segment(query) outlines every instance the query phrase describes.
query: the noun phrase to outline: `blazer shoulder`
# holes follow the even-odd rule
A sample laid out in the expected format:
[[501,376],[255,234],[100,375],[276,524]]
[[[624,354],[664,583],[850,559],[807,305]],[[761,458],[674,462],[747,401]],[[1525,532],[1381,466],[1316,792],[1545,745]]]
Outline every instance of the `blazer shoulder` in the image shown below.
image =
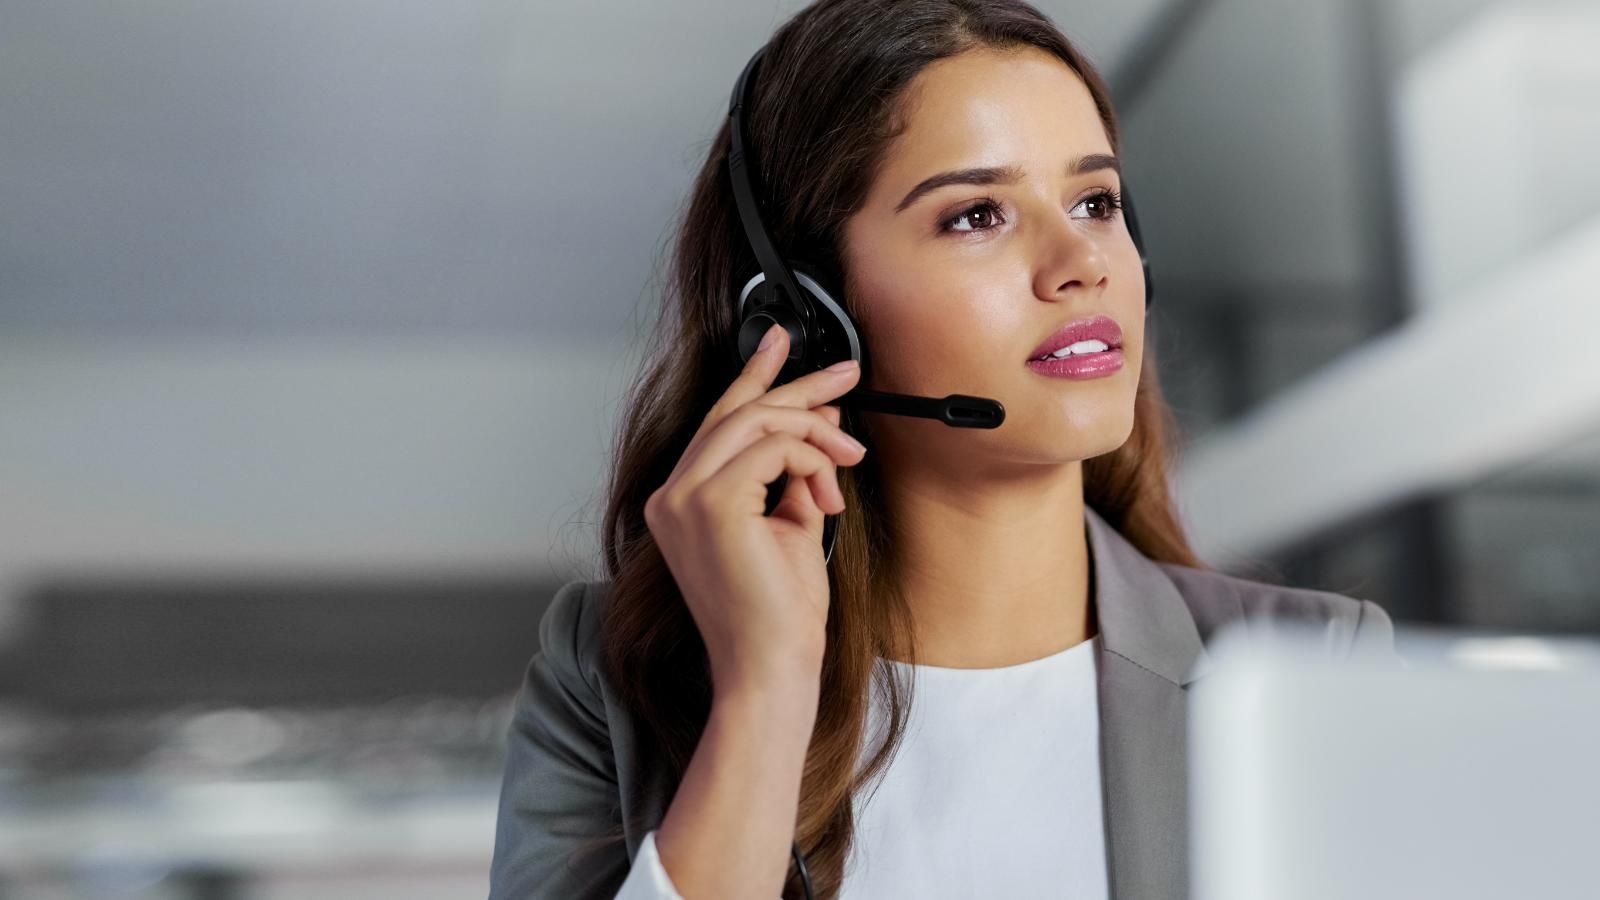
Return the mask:
[[607,594],[588,581],[571,581],[556,589],[538,623],[539,646],[526,668],[509,723],[490,874],[490,900],[613,896],[625,878],[628,864],[624,832],[617,832],[618,810],[627,811],[615,723],[601,671],[600,608]]
[[1330,652],[1340,656],[1367,649],[1390,653],[1393,647],[1393,624],[1387,613],[1375,602],[1327,590],[1272,584],[1213,570],[1195,568],[1175,563],[1156,563],[1178,589],[1192,615],[1203,641],[1209,642],[1217,630],[1243,619],[1242,629],[1253,639],[1275,637],[1289,629],[1320,629]]
[[552,596],[539,622],[539,648],[548,664],[564,682],[575,685],[580,681],[587,687],[586,693],[598,699],[602,694],[601,657],[601,625],[605,603],[609,595],[609,581],[578,580],[567,581]]

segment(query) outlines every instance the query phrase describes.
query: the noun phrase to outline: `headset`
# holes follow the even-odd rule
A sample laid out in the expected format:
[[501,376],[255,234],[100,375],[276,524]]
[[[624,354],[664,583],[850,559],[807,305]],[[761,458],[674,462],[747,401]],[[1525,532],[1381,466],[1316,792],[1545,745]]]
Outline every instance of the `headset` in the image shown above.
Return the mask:
[[[840,361],[855,360],[861,364],[861,384],[866,381],[868,361],[860,331],[837,298],[844,296],[825,267],[801,258],[780,256],[761,214],[758,175],[746,159],[745,108],[752,107],[759,63],[768,48],[765,44],[753,54],[738,77],[730,98],[728,170],[739,218],[760,270],[739,289],[736,349],[740,366],[748,362],[771,325],[781,324],[789,334],[789,354],[772,385],[777,386]],[[953,427],[996,428],[1003,422],[1006,411],[998,400],[961,394],[935,398],[875,391],[856,387],[837,400],[841,407],[940,420]],[[1144,272],[1146,311],[1154,304],[1150,266],[1126,180],[1120,191],[1122,211]],[[788,481],[786,472],[769,485],[765,514],[770,516],[782,497]],[[837,532],[837,515],[826,515],[822,539],[826,562],[830,561]],[[808,900],[813,897],[811,881],[797,842],[790,847]]]

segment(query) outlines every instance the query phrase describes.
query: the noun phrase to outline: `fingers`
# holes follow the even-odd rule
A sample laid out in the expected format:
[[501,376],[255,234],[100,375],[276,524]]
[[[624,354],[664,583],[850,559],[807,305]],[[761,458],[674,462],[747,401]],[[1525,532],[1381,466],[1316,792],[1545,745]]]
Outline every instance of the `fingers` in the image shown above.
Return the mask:
[[761,399],[766,403],[805,409],[812,409],[836,399],[856,386],[860,376],[860,365],[851,361],[851,367],[843,371],[824,369],[806,374],[788,383],[767,391]]
[[[786,487],[783,497],[772,515],[784,517],[796,522],[806,529],[820,533],[824,514],[833,511],[833,502],[827,492],[828,476],[820,472],[806,478],[791,476]],[[837,470],[831,465],[827,468],[830,473]]]
[[745,367],[706,415],[701,432],[710,430],[723,418],[745,405],[758,399],[775,406],[787,406],[802,409],[813,409],[848,392],[860,378],[859,365],[842,373],[825,369],[809,373],[776,388],[771,388],[771,384],[787,359],[789,348],[789,336],[787,330],[775,324],[767,334],[774,340],[766,349],[757,351],[746,363]]
[[790,434],[781,432],[765,435],[736,456],[701,485],[700,492],[714,502],[724,501],[748,506],[751,514],[759,516],[766,510],[766,486],[786,470],[791,478],[785,493],[784,503],[803,502],[806,508],[802,519],[812,522],[822,512],[808,487],[813,476],[821,476],[826,484],[828,512],[843,509],[843,498],[834,479],[834,464],[827,454],[815,446]]
[[763,341],[772,341],[763,348],[758,350],[747,360],[743,369],[725,391],[706,416],[707,425],[713,425],[722,417],[743,405],[760,397],[768,391],[774,379],[787,359],[790,341],[787,330],[780,325],[774,324],[763,337]]
[[[805,460],[822,462],[803,471],[788,470],[792,477],[778,508],[805,500],[787,516],[796,521],[809,521],[808,516],[843,512],[844,500],[837,482],[836,466],[857,464],[866,450],[840,428],[841,410],[827,402],[847,392],[859,378],[859,366],[838,372],[824,370],[808,374],[776,389],[768,389],[787,358],[789,334],[776,324],[767,332],[772,342],[751,357],[743,370],[710,410],[684,452],[670,482],[670,493],[681,499],[700,494],[711,479],[749,468],[733,465],[756,446],[773,447],[778,436],[816,451],[804,454]],[[745,486],[750,489],[761,488],[762,511],[765,507],[765,486],[786,469],[779,466],[762,483]]]
[[767,406],[764,400],[747,404],[726,417],[696,445],[685,452],[689,457],[682,462],[682,478],[691,484],[703,481],[722,468],[735,456],[766,435],[784,433],[808,442],[826,452],[833,463],[852,466],[864,456],[866,450],[823,414],[817,411]]
[[814,504],[819,511],[830,514],[838,514],[844,511],[845,501],[837,480],[837,465],[830,465],[826,472],[821,472],[811,476],[805,482]]
[[[808,479],[808,485],[815,500],[815,505],[823,512],[831,514],[843,513],[844,507],[842,492],[838,486],[836,464],[826,478],[820,473]],[[828,404],[817,408],[815,412],[823,416],[834,426],[839,426],[841,418],[841,409],[836,405]],[[834,491],[839,493],[839,501],[836,505],[825,500],[828,496],[828,482],[831,480]]]

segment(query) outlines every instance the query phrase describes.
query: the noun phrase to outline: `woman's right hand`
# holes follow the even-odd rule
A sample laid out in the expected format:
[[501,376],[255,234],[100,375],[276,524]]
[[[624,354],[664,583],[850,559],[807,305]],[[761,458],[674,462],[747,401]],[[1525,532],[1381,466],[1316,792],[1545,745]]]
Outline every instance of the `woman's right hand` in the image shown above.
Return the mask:
[[[852,388],[860,376],[858,364],[843,372],[820,370],[768,390],[788,355],[789,335],[775,324],[765,337],[770,343],[754,354],[707,415],[664,484],[651,494],[644,506],[645,521],[677,583],[706,645],[716,689],[738,682],[820,670],[829,604],[829,582],[821,539],[825,515],[843,512],[844,500],[837,483],[837,465],[856,465],[866,450],[839,427],[839,407],[827,404]],[[790,475],[782,500],[770,516],[765,516],[767,485],[786,471]]]

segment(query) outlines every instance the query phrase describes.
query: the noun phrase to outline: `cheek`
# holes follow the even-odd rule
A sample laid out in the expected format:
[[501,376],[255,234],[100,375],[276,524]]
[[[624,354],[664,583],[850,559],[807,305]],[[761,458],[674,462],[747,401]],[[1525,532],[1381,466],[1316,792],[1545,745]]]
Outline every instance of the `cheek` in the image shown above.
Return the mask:
[[874,282],[869,275],[860,282],[860,319],[872,358],[875,379],[882,379],[879,387],[949,381],[940,374],[984,365],[1011,344],[1027,340],[1015,289],[1006,290],[1004,277],[970,264],[962,266],[910,266],[897,277]]
[[1118,272],[1122,276],[1121,283],[1126,287],[1117,293],[1117,308],[1126,311],[1119,316],[1119,323],[1123,326],[1125,343],[1143,346],[1147,311],[1145,304],[1145,280],[1137,249],[1130,244],[1126,256]]

